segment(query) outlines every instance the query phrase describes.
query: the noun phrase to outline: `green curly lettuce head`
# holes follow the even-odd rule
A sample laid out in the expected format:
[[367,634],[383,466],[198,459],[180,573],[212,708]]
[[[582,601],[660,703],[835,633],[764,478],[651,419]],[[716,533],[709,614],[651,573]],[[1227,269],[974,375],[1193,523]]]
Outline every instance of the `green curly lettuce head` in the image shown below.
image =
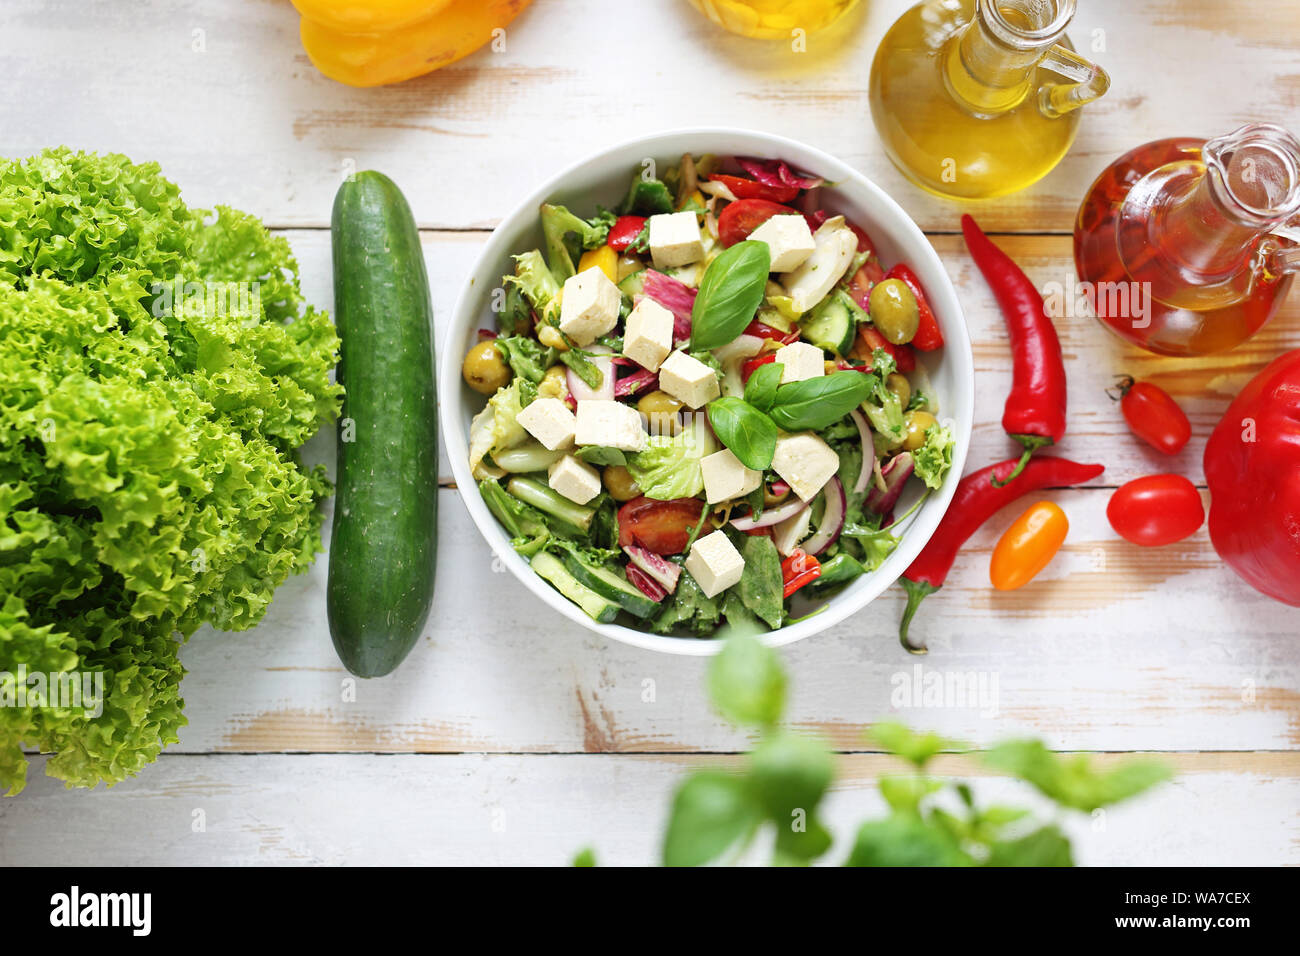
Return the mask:
[[[189,209],[155,164],[135,165],[122,156],[82,154],[59,149],[24,161],[0,161],[0,785],[15,794],[25,785],[25,747],[53,754],[46,771],[71,786],[118,782],[152,761],[183,725],[179,644],[205,622],[225,631],[249,628],[262,617],[278,584],[309,565],[320,546],[320,502],[331,490],[321,470],[303,468],[296,448],[338,413],[341,391],[330,379],[339,344],[329,317],[303,304],[296,264],[285,241],[242,212]],[[103,673],[105,693],[100,714],[87,707],[21,706],[15,704],[19,667],[29,674]]]

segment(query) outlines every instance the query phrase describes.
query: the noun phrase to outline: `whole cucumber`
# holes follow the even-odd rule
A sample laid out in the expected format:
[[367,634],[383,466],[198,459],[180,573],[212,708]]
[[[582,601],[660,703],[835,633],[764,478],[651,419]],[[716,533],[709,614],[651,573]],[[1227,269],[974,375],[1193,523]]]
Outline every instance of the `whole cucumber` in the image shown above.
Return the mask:
[[336,322],[342,345],[337,375],[346,392],[337,443],[338,472],[327,587],[327,612],[333,643],[344,666],[358,677],[378,677],[390,673],[402,662],[422,633],[433,599],[436,564],[438,477],[438,440],[431,301],[418,231],[406,200],[393,182],[376,171],[362,171],[345,181],[337,192],[331,217]]

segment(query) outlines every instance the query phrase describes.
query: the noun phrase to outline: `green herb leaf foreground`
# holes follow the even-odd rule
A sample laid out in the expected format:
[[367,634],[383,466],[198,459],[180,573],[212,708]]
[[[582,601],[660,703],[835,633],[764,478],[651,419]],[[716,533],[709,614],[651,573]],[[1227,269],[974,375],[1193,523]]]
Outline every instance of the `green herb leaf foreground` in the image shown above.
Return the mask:
[[777,426],[789,431],[824,428],[834,423],[871,397],[876,380],[875,376],[852,370],[841,370],[828,375],[782,385],[777,389],[774,404],[768,413]]
[[691,350],[713,349],[735,340],[752,320],[762,300],[770,268],[770,252],[766,243],[747,240],[731,246],[716,257],[704,273],[692,311]]
[[741,399],[733,397],[723,397],[713,401],[706,407],[709,421],[717,437],[746,467],[762,472],[770,467],[775,453],[778,434],[777,426],[768,416]]

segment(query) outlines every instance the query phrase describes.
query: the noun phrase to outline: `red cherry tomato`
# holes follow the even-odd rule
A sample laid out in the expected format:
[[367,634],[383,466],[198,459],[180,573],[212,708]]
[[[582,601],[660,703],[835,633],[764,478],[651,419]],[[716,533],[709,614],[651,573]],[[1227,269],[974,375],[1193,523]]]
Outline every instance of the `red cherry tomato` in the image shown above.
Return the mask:
[[626,250],[642,231],[646,222],[646,217],[627,215],[618,218],[610,229],[607,238],[607,243],[611,248],[620,253]]
[[708,180],[724,184],[738,200],[751,199],[759,199],[782,203],[786,203],[796,198],[801,190],[796,186],[781,186],[767,185],[754,180],[736,176],[721,174],[712,174]]
[[875,249],[874,242],[866,232],[851,221],[846,220],[846,224],[850,230],[854,233],[858,240],[857,249],[857,253],[874,253]]
[[919,315],[919,323],[917,332],[909,344],[922,351],[933,351],[943,347],[944,343],[942,333],[918,278],[908,266],[900,263],[892,267],[885,275],[885,279],[896,278],[904,282],[913,293],[918,303]]
[[799,215],[798,211],[782,204],[762,199],[741,199],[727,205],[718,217],[719,240],[724,247],[729,247],[743,240],[768,219],[776,215]]
[[1191,426],[1187,416],[1174,399],[1162,389],[1148,382],[1137,382],[1126,376],[1119,385],[1122,395],[1120,403],[1122,413],[1131,430],[1140,438],[1157,450],[1168,455],[1175,455],[1184,448],[1191,436]]
[[1204,522],[1205,514],[1200,493],[1186,477],[1173,474],[1161,474],[1134,479],[1115,491],[1108,505],[1107,516],[1114,530],[1127,541],[1143,546],[1162,546],[1185,539],[1197,531]]
[[618,510],[619,546],[624,547],[635,544],[659,555],[679,554],[685,549],[692,530],[700,521],[705,503],[697,498],[681,498],[661,501],[643,496],[628,501]]

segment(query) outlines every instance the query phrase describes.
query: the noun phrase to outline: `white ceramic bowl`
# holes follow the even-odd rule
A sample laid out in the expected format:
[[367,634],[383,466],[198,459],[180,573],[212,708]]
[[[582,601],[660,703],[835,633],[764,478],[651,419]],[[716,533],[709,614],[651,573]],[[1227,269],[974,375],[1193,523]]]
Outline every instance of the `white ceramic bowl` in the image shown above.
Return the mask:
[[[963,469],[971,435],[974,400],[972,351],[966,324],[954,289],[941,262],[924,234],[894,200],[855,170],[824,152],[779,136],[739,129],[688,129],[650,135],[612,147],[557,174],[528,197],[497,227],[461,292],[449,328],[441,345],[440,394],[443,435],[463,502],[493,551],[532,594],[575,624],[626,644],[675,654],[708,655],[720,649],[721,641],[657,635],[625,626],[596,623],[544,581],[511,548],[508,537],[477,494],[468,464],[468,424],[486,400],[465,385],[461,376],[463,358],[480,328],[494,328],[490,296],[513,267],[511,255],[543,245],[538,209],[545,200],[567,204],[580,215],[591,215],[597,203],[612,208],[622,199],[632,175],[649,158],[665,169],[687,152],[779,158],[835,184],[823,190],[823,206],[854,221],[870,234],[886,267],[901,261],[910,265],[922,282],[946,339],[945,349],[921,356],[939,405],[939,419],[952,425],[957,438],[952,469],[942,487],[932,494],[902,529],[900,545],[876,572],[862,576],[828,601],[820,614],[770,633],[766,641],[773,646],[789,644],[825,630],[865,607],[895,581],[916,557],[942,520]],[[911,488],[898,507],[901,514],[915,501],[919,490]]]

